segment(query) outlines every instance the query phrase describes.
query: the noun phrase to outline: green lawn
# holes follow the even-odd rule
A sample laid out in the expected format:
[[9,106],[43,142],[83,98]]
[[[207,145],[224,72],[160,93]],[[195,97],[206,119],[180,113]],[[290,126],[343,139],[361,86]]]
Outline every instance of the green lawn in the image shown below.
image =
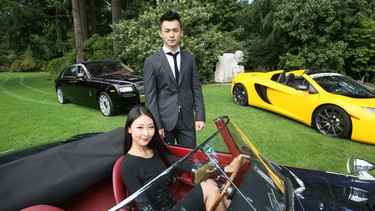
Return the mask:
[[[359,143],[353,141],[330,138],[317,133],[314,129],[294,121],[264,110],[248,106],[238,106],[233,103],[229,84],[210,84],[202,86],[205,100],[207,121],[206,128],[198,133],[198,142],[202,142],[216,130],[213,119],[222,115],[228,115],[253,143],[263,155],[279,163],[294,166],[346,173],[346,159],[352,155],[370,160],[375,162],[375,146]],[[55,97],[54,82],[48,79],[49,75],[45,73],[0,73],[0,153],[8,150],[67,138],[76,134],[89,132],[108,131],[118,127],[123,127],[126,118],[125,114],[112,117],[104,117],[98,109],[89,108],[73,104],[60,105]]]

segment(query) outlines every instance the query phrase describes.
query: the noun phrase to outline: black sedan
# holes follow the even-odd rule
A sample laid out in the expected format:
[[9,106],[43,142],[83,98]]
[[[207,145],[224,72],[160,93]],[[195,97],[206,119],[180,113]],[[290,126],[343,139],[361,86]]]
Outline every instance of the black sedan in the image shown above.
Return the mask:
[[55,86],[58,102],[64,104],[70,101],[79,104],[94,107],[99,107],[103,115],[108,116],[114,116],[118,111],[130,108],[136,104],[143,103],[144,101],[144,91],[143,78],[139,76],[132,74],[132,70],[122,63],[115,61],[92,61],[73,64],[70,65],[64,69],[55,81]]

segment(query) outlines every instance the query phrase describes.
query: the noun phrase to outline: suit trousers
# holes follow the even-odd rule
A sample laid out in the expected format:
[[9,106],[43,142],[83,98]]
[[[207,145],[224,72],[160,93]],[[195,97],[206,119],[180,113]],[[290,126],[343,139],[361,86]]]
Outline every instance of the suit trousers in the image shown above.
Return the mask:
[[195,148],[196,146],[196,134],[195,127],[190,128],[186,127],[186,126],[183,121],[182,118],[181,112],[179,112],[178,119],[177,123],[172,131],[163,131],[165,132],[165,136],[164,141],[166,144],[175,144],[175,140],[176,140],[178,145],[187,146],[185,147]]

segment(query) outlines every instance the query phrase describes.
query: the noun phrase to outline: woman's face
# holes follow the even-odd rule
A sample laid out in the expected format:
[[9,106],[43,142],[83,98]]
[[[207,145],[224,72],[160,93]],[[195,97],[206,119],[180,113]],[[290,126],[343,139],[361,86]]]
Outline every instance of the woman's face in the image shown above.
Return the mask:
[[134,121],[128,129],[128,132],[131,134],[133,143],[142,146],[147,146],[147,145],[150,141],[154,135],[155,131],[155,128],[153,120],[149,117],[145,115],[141,115],[141,116],[134,120]]

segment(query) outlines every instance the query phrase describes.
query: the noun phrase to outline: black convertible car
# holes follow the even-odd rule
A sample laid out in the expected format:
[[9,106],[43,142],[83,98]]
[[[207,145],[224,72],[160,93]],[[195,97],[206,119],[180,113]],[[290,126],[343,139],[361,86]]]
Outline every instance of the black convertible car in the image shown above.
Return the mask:
[[[375,178],[367,172],[375,168],[374,164],[365,160],[352,157],[348,159],[348,169],[352,175],[348,175],[284,166],[276,163],[262,156],[229,117],[224,116],[214,120],[218,130],[204,141],[195,149],[172,145],[167,145],[172,153],[181,158],[148,184],[136,192],[130,194],[123,183],[119,169],[119,165],[123,158],[122,152],[124,128],[118,128],[109,132],[78,135],[62,142],[23,151],[15,152],[0,157],[0,210],[22,210],[26,211],[41,210],[53,211],[70,210],[137,210],[134,199],[139,195],[152,189],[153,185],[157,184],[160,178],[167,176],[171,177],[170,187],[175,200],[180,200],[197,182],[213,177],[221,188],[221,194],[216,198],[227,197],[231,200],[228,210],[353,210],[357,211],[366,210],[375,210]],[[228,165],[238,154],[245,154],[248,158],[243,162],[238,162],[234,172],[227,176],[224,172],[217,174],[219,166]],[[177,167],[185,160],[196,163],[196,169],[192,172],[177,171]],[[209,210],[215,210],[214,206]]]
[[113,61],[95,61],[91,62],[84,62],[70,65],[64,69],[55,81],[55,87],[58,101],[62,104],[64,104],[70,101],[75,103],[93,107],[99,107],[103,115],[108,116],[115,115],[118,111],[130,108],[136,104],[144,102],[144,87],[142,77],[132,74],[132,70],[121,62]]

